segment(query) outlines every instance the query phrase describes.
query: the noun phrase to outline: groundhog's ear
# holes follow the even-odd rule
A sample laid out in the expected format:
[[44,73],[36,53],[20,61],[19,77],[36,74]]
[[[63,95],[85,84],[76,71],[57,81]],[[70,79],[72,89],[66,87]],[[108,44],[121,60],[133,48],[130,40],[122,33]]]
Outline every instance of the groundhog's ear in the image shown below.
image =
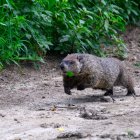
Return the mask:
[[83,56],[77,56],[77,58],[80,62],[83,58]]

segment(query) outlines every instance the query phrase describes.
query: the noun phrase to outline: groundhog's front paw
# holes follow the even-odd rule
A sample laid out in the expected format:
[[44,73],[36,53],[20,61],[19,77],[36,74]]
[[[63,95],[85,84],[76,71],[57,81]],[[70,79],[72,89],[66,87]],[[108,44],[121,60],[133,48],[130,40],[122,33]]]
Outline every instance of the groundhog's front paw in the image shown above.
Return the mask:
[[64,90],[66,94],[71,95],[71,92],[69,88],[65,88]]
[[84,90],[86,88],[82,85],[78,85],[80,86],[77,86],[77,90]]

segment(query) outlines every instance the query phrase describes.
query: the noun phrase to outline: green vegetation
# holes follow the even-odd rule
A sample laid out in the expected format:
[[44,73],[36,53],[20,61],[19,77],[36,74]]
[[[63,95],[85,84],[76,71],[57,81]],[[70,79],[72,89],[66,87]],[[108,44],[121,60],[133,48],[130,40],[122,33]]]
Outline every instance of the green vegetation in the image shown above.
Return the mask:
[[140,1],[138,0],[97,0],[91,1],[93,0],[28,0],[24,1],[10,0],[1,0],[0,3],[0,65],[2,68],[3,64],[9,64],[13,62],[17,64],[21,60],[42,61],[47,51],[55,51],[59,53],[84,52],[93,53],[101,56],[104,55],[104,48],[107,48],[108,46],[117,48],[115,53],[122,56],[125,45],[119,33],[125,30],[127,24],[136,24],[137,26],[140,16]]
[[73,77],[74,75],[75,74],[71,71],[69,71],[65,74],[69,77]]
[[140,62],[136,62],[134,65],[134,66],[139,67],[140,67]]
[[128,138],[130,139],[134,138],[136,134],[134,134],[136,133],[130,130],[128,130],[127,134],[128,132]]

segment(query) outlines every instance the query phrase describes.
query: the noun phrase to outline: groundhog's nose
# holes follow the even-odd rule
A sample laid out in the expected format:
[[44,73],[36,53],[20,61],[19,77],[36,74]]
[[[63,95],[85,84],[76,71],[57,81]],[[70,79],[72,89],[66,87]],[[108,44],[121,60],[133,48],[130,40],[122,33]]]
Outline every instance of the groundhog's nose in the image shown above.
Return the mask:
[[61,70],[64,70],[64,66],[61,62],[60,66]]

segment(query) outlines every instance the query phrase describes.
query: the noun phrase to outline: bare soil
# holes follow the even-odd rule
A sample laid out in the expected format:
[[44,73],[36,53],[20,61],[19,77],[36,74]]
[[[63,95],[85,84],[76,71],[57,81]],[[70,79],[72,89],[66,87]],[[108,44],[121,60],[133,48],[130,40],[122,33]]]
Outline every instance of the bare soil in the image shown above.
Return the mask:
[[[0,140],[55,140],[59,139],[68,140],[75,140],[79,139],[88,140],[128,140],[133,139],[140,140],[140,97],[135,98],[131,97],[125,97],[126,89],[119,87],[114,88],[114,97],[115,101],[114,104],[110,97],[102,97],[105,91],[97,90],[87,89],[83,91],[72,90],[72,95],[67,95],[64,93],[61,73],[59,68],[59,64],[62,58],[55,56],[49,55],[46,59],[46,63],[41,65],[40,69],[36,70],[34,68],[31,64],[25,65],[24,63],[21,68],[14,66],[10,66],[1,72],[0,77]],[[127,63],[128,69],[130,73],[133,77],[135,82],[135,86],[136,94],[140,95],[140,67],[138,66],[140,62],[140,29],[136,27],[129,27],[128,30],[124,36],[124,38],[127,44],[128,58],[124,61]]]

